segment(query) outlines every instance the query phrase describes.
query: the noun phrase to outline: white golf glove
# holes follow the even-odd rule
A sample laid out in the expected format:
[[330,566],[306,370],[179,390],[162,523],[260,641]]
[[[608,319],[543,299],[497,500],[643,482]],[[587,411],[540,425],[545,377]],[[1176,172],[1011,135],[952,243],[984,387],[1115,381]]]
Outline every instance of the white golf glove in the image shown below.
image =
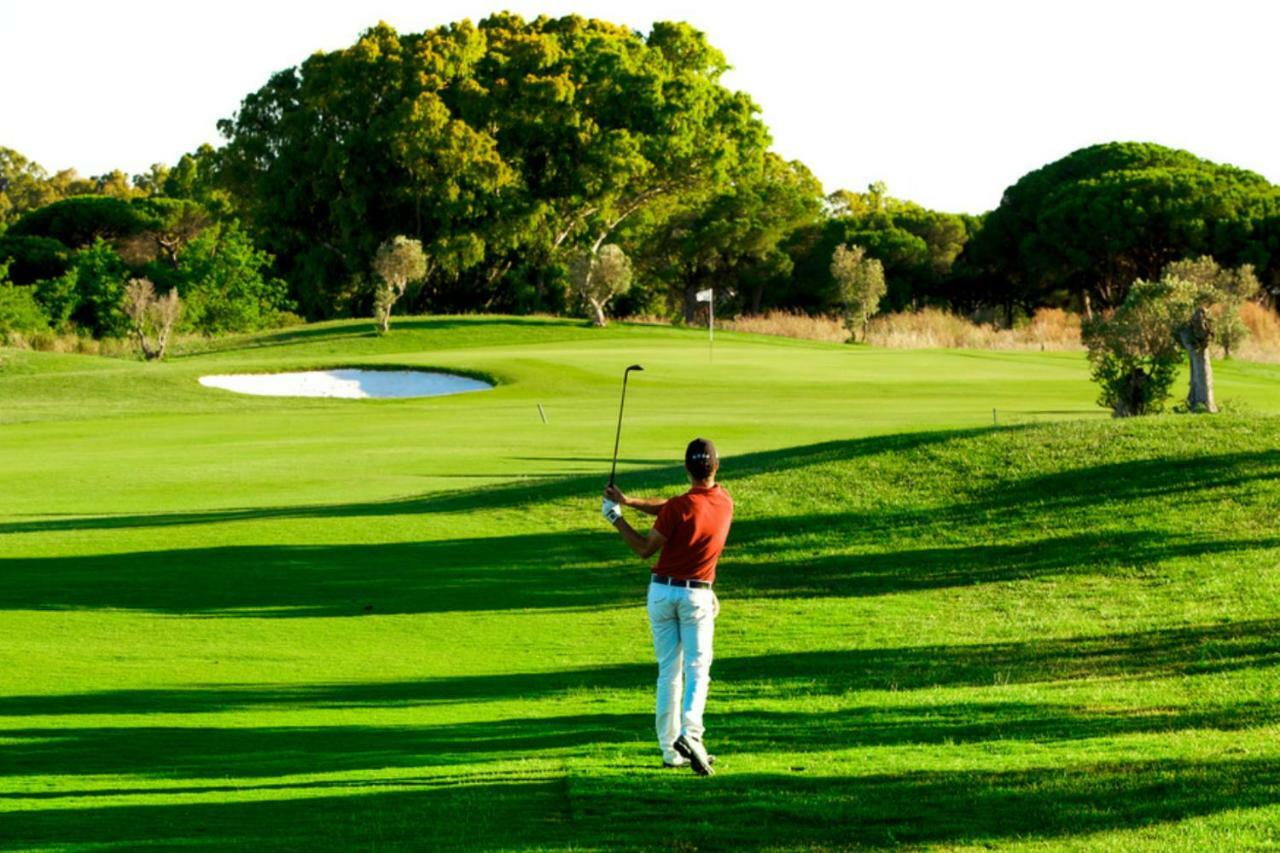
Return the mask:
[[616,502],[606,499],[602,499],[602,514],[605,519],[612,524],[617,522],[622,516],[620,505]]

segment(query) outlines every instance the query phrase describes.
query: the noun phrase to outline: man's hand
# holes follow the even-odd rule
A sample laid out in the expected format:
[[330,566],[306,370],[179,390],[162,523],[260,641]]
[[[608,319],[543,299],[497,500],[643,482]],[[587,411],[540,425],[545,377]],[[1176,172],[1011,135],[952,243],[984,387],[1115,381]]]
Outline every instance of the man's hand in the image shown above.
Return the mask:
[[612,500],[605,498],[602,502],[602,516],[610,523],[616,525],[618,521],[622,519],[622,515],[619,504]]
[[634,508],[645,514],[656,516],[665,504],[665,499],[630,498],[623,493],[613,484],[605,486],[604,495],[605,500],[616,504],[622,507]]

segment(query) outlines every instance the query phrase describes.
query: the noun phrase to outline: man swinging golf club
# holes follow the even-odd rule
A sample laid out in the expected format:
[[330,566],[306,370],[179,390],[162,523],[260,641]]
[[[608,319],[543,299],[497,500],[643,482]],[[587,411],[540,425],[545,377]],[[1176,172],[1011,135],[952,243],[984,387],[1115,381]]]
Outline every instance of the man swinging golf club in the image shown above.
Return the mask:
[[[711,776],[713,759],[703,745],[703,715],[708,693],[714,628],[720,605],[713,590],[717,561],[724,547],[732,519],[733,504],[729,494],[714,481],[720,462],[713,442],[696,437],[685,450],[685,468],[692,487],[687,492],[670,500],[629,498],[611,482],[605,489],[602,511],[634,553],[645,559],[662,552],[653,568],[647,603],[659,671],[656,695],[656,731],[665,767],[690,765],[697,774]],[[620,505],[657,517],[647,535],[641,536],[622,516]]]

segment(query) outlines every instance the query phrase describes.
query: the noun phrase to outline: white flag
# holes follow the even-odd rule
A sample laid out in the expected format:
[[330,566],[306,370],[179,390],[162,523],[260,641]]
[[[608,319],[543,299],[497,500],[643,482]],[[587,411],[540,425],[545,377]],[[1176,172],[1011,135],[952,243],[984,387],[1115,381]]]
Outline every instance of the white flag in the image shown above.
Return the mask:
[[709,288],[696,292],[696,301],[701,302],[711,302],[713,297],[713,288]]

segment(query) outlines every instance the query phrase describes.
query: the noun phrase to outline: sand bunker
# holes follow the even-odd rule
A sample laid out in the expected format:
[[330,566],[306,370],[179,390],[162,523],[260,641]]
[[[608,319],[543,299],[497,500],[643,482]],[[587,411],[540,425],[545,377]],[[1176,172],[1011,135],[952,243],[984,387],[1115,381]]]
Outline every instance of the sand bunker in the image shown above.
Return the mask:
[[466,377],[442,373],[410,370],[381,370],[336,369],[330,370],[267,374],[204,375],[198,380],[202,385],[245,394],[265,396],[346,398],[356,399],[375,398],[404,398],[438,396],[492,389],[490,383]]

